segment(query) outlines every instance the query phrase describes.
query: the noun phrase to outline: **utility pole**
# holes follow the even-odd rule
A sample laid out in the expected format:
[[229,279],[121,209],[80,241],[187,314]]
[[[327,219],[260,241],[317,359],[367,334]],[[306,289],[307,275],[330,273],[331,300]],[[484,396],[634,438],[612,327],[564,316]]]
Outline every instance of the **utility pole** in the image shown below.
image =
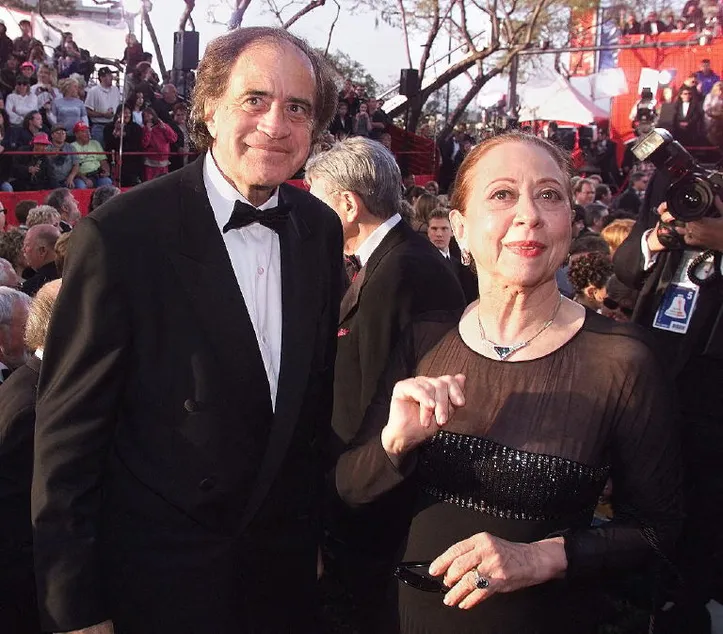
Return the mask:
[[517,105],[517,85],[518,73],[519,57],[516,53],[511,60],[509,74],[509,90],[508,109],[510,114],[515,113]]

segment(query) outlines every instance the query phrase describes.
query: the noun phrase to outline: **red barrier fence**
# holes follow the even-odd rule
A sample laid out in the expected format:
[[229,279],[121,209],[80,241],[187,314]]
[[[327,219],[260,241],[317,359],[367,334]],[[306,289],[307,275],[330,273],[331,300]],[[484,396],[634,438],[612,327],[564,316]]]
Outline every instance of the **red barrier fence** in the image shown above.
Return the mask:
[[[15,226],[18,224],[15,214],[15,207],[18,202],[22,200],[33,200],[43,205],[50,191],[48,190],[40,190],[38,191],[8,192],[0,192],[0,200],[6,211],[6,218],[7,224]],[[94,189],[75,189],[71,191],[77,201],[82,215],[84,216],[88,214],[90,202]],[[434,178],[432,175],[417,175],[415,178],[415,184],[422,186]],[[291,180],[287,182],[294,186],[306,189],[305,184],[302,180]]]

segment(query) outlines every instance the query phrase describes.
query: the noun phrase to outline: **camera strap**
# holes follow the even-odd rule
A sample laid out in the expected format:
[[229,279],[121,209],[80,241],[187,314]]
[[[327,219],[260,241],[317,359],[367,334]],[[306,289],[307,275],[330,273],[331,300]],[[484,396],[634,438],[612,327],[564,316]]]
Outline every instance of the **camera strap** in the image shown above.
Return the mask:
[[675,222],[667,223],[659,221],[656,227],[656,235],[661,244],[668,250],[684,250],[687,246],[682,235],[677,231]]

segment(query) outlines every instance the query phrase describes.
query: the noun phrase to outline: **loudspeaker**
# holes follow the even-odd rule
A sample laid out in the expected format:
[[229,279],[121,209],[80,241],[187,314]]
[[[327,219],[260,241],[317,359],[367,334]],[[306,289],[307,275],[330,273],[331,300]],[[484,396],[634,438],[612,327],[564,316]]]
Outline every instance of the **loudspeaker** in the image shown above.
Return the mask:
[[199,59],[199,33],[196,31],[180,31],[174,33],[173,64],[173,69],[178,70],[191,70],[197,68]]
[[419,90],[419,75],[417,69],[401,69],[399,94],[406,96],[414,96]]

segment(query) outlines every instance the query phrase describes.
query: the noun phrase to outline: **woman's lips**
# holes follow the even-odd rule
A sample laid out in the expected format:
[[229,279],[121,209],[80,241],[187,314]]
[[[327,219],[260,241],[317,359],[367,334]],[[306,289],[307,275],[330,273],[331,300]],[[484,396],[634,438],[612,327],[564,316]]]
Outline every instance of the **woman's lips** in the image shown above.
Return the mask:
[[545,250],[547,248],[545,244],[535,241],[517,241],[504,244],[504,247],[517,255],[524,257],[539,257]]

